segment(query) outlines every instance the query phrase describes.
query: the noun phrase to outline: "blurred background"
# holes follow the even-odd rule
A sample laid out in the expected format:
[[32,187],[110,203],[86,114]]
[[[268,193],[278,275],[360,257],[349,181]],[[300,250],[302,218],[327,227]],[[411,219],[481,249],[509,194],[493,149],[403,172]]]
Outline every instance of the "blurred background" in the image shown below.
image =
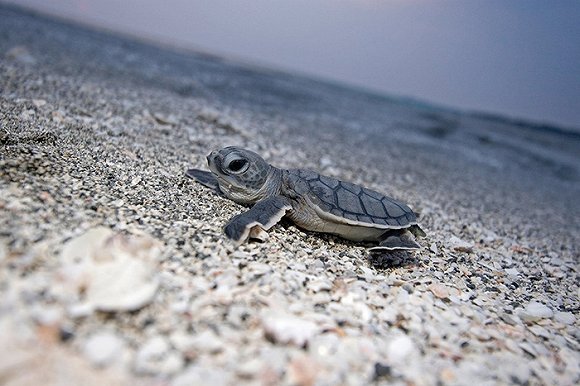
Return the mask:
[[520,1],[502,0],[468,1],[396,0],[44,0],[1,0],[70,20],[134,36],[140,39],[216,55],[240,62],[314,76],[392,96],[405,97],[453,108],[497,114],[557,125],[580,132],[580,1]]

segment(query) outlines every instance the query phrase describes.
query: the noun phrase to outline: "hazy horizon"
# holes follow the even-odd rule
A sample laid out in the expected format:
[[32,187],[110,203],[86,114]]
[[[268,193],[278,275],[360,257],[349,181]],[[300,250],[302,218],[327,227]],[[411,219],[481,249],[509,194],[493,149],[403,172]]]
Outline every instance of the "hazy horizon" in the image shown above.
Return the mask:
[[171,0],[163,2],[152,0],[94,0],[0,0],[75,21],[124,33],[165,44],[173,45],[265,67],[304,74],[363,88],[389,96],[400,96],[458,109],[481,112],[580,129],[580,2],[566,1],[508,1],[344,0],[254,0],[250,2],[218,0]]

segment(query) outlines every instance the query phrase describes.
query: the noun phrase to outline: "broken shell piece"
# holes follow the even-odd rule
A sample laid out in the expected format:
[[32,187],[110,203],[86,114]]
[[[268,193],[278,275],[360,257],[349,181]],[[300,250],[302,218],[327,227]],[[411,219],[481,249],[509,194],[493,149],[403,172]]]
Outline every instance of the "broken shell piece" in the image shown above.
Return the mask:
[[90,230],[84,234],[67,242],[62,250],[61,259],[63,266],[60,272],[66,287],[74,292],[77,298],[92,309],[110,312],[117,311],[130,311],[139,309],[151,302],[157,290],[159,283],[156,273],[157,261],[160,251],[160,243],[149,236],[141,236],[117,234],[107,228],[98,227]]

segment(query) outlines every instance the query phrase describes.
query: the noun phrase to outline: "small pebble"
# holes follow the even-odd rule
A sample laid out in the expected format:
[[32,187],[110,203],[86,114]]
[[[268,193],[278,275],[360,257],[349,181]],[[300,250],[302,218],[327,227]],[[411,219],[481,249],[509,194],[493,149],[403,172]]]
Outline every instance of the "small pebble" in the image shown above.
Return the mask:
[[428,287],[431,292],[438,298],[441,299],[445,299],[449,297],[449,291],[447,287],[445,285],[437,283],[433,283]]
[[554,314],[554,320],[566,325],[572,325],[575,323],[576,319],[575,315],[573,313],[569,312],[561,312],[559,311]]
[[320,369],[315,359],[303,355],[299,355],[291,360],[288,366],[287,375],[287,379],[290,384],[304,386],[317,384],[315,383],[319,375]]
[[527,322],[534,322],[542,319],[551,318],[553,314],[552,310],[544,304],[537,302],[530,302],[525,308],[519,315],[521,319]]
[[184,363],[183,357],[173,350],[172,350],[167,340],[160,336],[155,336],[144,343],[136,353],[134,361],[134,371],[138,374],[163,374],[167,375],[175,373],[181,369]]
[[100,332],[90,336],[83,345],[83,353],[92,364],[99,367],[106,367],[112,365],[113,363],[121,361],[125,346],[125,342],[117,334],[109,332]]
[[469,253],[472,252],[473,248],[473,244],[461,239],[456,236],[452,235],[449,239],[448,242],[452,249],[456,250],[456,251]]
[[392,371],[391,367],[385,364],[377,362],[374,366],[374,371],[373,380],[376,381],[380,378],[387,377],[391,375]]
[[330,291],[333,287],[332,282],[331,284],[328,280],[320,279],[316,279],[313,281],[308,282],[307,287],[309,289],[316,293],[316,292],[325,291]]
[[277,343],[288,344],[292,344],[300,347],[304,347],[316,333],[318,330],[317,326],[312,322],[287,314],[281,313],[269,313],[262,317],[262,323],[264,330],[265,336],[270,340]]
[[222,341],[215,333],[210,330],[206,330],[194,336],[193,336],[190,343],[192,349],[196,349],[200,352],[205,352],[213,354],[220,352],[223,349],[224,345]]
[[255,358],[247,361],[241,364],[236,368],[236,372],[241,378],[246,379],[251,379],[256,377],[265,365],[261,360]]
[[437,245],[435,244],[437,243],[431,243],[429,248],[433,253],[437,255],[439,250],[438,249]]
[[509,268],[505,269],[505,271],[508,275],[513,276],[517,276],[519,275],[519,271],[517,269],[513,268]]
[[408,336],[404,335],[400,335],[393,339],[388,343],[387,349],[387,353],[389,361],[394,364],[400,365],[404,363],[407,359],[415,350],[415,345],[412,340]]
[[197,364],[193,364],[188,367],[181,373],[174,378],[169,385],[174,386],[181,386],[204,385],[227,385],[231,383],[230,379],[231,375],[227,370],[220,367],[199,365]]

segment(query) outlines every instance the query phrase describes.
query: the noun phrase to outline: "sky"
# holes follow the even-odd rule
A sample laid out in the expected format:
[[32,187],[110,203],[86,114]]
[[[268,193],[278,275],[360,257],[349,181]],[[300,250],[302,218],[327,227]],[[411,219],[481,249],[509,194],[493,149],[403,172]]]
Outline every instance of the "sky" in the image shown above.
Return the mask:
[[0,0],[21,5],[68,19],[147,39],[262,66],[305,74],[364,88],[387,95],[408,97],[458,109],[498,114],[543,123],[555,124],[580,130],[580,0],[318,0]]

